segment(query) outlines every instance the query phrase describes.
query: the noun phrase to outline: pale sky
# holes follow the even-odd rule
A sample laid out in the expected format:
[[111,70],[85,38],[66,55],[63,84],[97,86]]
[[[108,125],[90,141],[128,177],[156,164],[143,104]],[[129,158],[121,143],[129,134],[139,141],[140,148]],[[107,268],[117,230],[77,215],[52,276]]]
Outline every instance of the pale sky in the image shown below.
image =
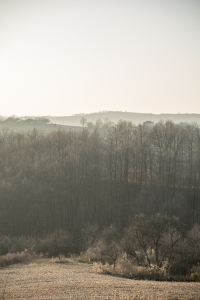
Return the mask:
[[0,0],[0,115],[16,115],[20,116],[31,115],[69,115],[79,113],[88,113],[107,110],[154,113],[200,113],[200,0],[194,0],[72,0]]

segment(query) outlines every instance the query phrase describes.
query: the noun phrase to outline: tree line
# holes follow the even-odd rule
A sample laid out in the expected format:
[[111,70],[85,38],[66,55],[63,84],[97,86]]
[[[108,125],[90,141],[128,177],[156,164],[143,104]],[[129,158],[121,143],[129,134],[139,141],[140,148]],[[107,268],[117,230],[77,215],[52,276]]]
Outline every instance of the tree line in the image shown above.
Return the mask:
[[43,237],[57,230],[67,230],[73,234],[79,232],[89,224],[97,224],[102,227],[112,224],[121,229],[128,224],[129,219],[140,213],[150,216],[157,213],[165,214],[178,217],[187,229],[200,222],[200,127],[195,124],[175,124],[170,121],[157,123],[152,127],[141,125],[136,126],[130,122],[120,121],[115,125],[108,122],[103,130],[97,125],[91,130],[83,126],[80,132],[66,131],[60,130],[46,134],[35,129],[27,133],[13,132],[5,129],[0,132],[0,235],[25,236]]
[[4,123],[5,125],[9,123],[15,123],[32,124],[49,124],[50,122],[50,120],[48,118],[44,117],[23,117],[25,118],[15,116],[15,115],[8,117],[4,117],[0,115],[0,123]]

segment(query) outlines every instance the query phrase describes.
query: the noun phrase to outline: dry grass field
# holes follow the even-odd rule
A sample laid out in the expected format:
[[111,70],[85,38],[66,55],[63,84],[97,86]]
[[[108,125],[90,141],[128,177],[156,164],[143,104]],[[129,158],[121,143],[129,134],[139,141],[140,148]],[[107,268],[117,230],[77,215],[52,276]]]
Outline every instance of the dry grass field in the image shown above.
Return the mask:
[[111,299],[109,300],[118,299],[124,300],[133,299],[182,299],[188,300],[193,299],[195,300],[200,299],[200,283],[161,282],[132,280],[118,277],[98,274],[94,273],[93,269],[91,265],[76,263],[58,263],[47,260],[40,260],[27,264],[18,264],[0,269],[0,300],[21,299],[32,299],[36,300],[43,299],[74,299]]

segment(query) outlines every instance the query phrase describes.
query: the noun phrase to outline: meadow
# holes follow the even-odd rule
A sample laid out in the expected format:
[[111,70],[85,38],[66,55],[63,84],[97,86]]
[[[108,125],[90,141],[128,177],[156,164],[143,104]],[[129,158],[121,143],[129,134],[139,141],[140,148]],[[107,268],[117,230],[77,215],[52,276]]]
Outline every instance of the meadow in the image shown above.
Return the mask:
[[72,299],[105,299],[109,300],[118,299],[122,300],[141,299],[145,300],[156,299],[196,300],[200,299],[200,283],[188,282],[161,282],[142,280],[137,280],[122,278],[116,276],[104,275],[96,273],[92,265],[79,263],[67,262],[60,262],[55,259],[40,259],[27,263],[23,263],[12,265],[8,267],[0,269],[0,300],[23,299],[33,299],[31,300],[48,299]]

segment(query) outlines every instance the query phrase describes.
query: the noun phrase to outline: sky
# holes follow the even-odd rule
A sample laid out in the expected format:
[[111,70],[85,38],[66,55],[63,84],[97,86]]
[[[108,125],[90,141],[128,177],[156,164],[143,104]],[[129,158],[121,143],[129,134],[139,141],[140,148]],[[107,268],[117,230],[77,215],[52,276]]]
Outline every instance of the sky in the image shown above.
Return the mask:
[[35,116],[47,115],[58,116],[105,111],[124,111],[144,113],[200,113],[200,0],[76,0],[0,0],[0,115]]

